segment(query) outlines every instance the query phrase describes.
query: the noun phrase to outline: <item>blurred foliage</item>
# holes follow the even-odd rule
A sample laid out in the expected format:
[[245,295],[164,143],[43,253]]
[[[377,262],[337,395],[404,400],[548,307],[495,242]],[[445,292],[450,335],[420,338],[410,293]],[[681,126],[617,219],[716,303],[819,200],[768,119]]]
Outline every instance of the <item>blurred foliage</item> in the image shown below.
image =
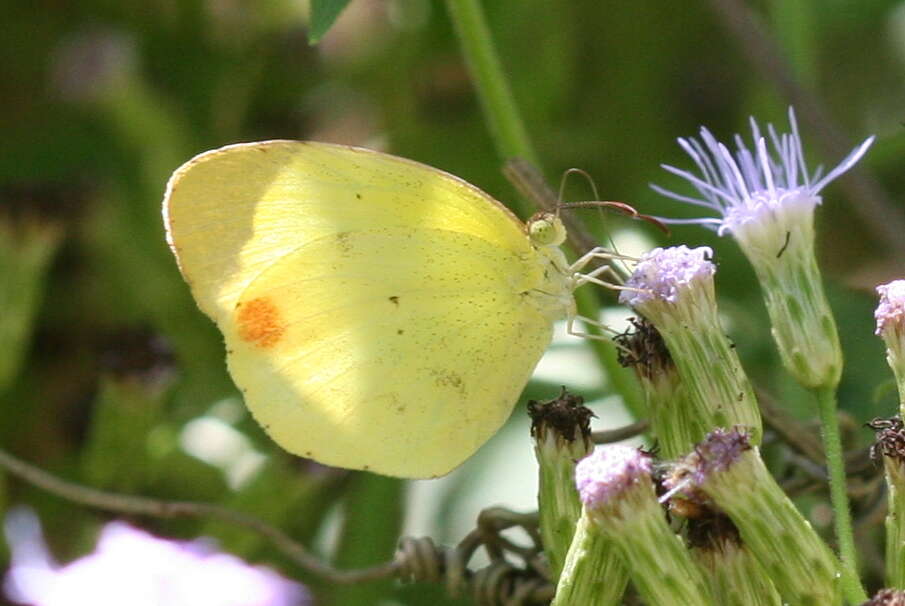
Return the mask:
[[313,44],[317,43],[332,26],[343,10],[348,4],[350,0],[310,0],[309,6],[308,41]]
[[[220,336],[194,305],[164,241],[159,206],[169,173],[193,154],[229,143],[270,138],[312,139],[376,147],[447,170],[507,201],[516,195],[504,179],[446,12],[431,0],[355,0],[316,47],[308,45],[307,7],[296,0],[162,0],[124,3],[43,1],[6,4],[0,32],[0,117],[5,153],[0,154],[0,248],[0,442],[5,448],[66,477],[100,487],[159,497],[220,502],[260,516],[325,551],[324,556],[343,566],[364,566],[389,559],[402,522],[405,487],[399,481],[324,469],[281,453],[245,415],[225,371]],[[568,167],[579,166],[592,174],[604,198],[629,202],[645,213],[677,216],[691,211],[653,195],[647,182],[673,185],[658,164],[689,165],[674,138],[693,134],[702,123],[723,137],[745,128],[748,114],[783,125],[788,103],[772,80],[746,62],[740,40],[727,32],[710,2],[485,1],[488,21],[531,137],[552,184]],[[872,132],[880,138],[863,165],[903,210],[905,131],[905,3],[889,0],[766,0],[751,4],[780,46],[797,79],[828,107],[851,147]],[[895,410],[880,340],[872,336],[873,285],[904,275],[902,261],[867,228],[837,185],[830,187],[818,215],[822,261],[848,361],[840,393],[842,407],[858,424]],[[755,383],[800,418],[813,418],[813,402],[783,373],[771,340],[756,281],[734,243],[694,227],[677,227],[670,239],[646,228],[652,241],[713,245],[720,266],[717,281],[728,328]],[[382,597],[406,604],[457,604],[436,587],[400,587],[385,583],[341,590],[312,580],[241,530],[195,520],[132,520],[167,537],[215,536],[227,549],[314,585],[323,604],[376,604]],[[98,526],[110,516],[70,505],[16,481],[0,477],[0,506],[26,502],[38,510],[56,555],[64,560],[89,549]],[[197,429],[206,443],[226,440],[235,447],[228,453],[192,450],[185,441]],[[567,199],[588,199],[587,187],[575,179],[566,190]],[[527,390],[538,397],[554,396],[558,386],[537,384]],[[334,542],[324,539],[328,520],[342,519]],[[871,435],[855,427],[851,447],[867,445]],[[639,229],[627,219],[606,215],[618,229]],[[836,163],[809,146],[811,162]],[[443,529],[447,507],[432,514]]]

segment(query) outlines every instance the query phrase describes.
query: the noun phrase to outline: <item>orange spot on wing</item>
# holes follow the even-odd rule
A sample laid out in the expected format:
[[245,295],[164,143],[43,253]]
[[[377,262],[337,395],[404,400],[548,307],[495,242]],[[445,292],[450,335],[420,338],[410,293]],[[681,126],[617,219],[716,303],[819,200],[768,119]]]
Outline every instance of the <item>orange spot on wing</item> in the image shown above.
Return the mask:
[[237,314],[238,332],[241,339],[263,348],[269,348],[276,344],[285,332],[285,326],[280,316],[279,311],[270,298],[260,297],[246,302],[239,307]]

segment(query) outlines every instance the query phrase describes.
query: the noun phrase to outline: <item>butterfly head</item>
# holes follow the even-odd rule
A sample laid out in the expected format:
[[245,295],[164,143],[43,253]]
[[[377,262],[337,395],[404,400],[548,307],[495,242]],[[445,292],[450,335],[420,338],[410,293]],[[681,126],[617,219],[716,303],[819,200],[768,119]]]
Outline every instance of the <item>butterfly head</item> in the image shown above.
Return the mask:
[[527,234],[532,243],[537,247],[558,246],[562,244],[566,238],[566,230],[564,225],[560,218],[555,214],[549,212],[541,211],[532,216],[528,221],[526,225]]

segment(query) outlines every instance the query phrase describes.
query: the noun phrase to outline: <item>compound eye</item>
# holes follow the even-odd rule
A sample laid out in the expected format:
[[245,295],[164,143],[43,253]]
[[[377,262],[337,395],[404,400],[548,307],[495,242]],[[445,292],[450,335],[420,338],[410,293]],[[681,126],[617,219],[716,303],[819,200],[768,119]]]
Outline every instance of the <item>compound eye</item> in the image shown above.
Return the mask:
[[532,243],[537,246],[556,246],[560,245],[565,241],[566,235],[566,230],[564,225],[559,217],[551,213],[543,212],[535,214],[528,222],[527,227],[528,235]]

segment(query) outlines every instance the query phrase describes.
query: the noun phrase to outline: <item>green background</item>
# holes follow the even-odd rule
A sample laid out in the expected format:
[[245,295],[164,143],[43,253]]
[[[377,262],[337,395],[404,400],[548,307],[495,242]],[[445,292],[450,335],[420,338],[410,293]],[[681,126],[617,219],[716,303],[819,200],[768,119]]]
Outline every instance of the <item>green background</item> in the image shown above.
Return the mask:
[[[505,178],[445,7],[440,2],[354,0],[317,47],[308,45],[305,5],[291,0],[164,0],[129,2],[43,0],[8,3],[0,25],[0,303],[0,336],[0,445],[67,478],[98,487],[164,498],[220,502],[263,517],[317,548],[339,566],[359,566],[388,560],[404,522],[405,483],[321,468],[280,453],[244,413],[224,368],[221,340],[211,323],[197,310],[164,242],[159,203],[169,174],[192,155],[224,144],[272,138],[314,139],[375,147],[453,172],[507,202],[518,197]],[[746,129],[749,114],[785,129],[787,106],[795,101],[810,166],[832,165],[870,133],[879,139],[859,168],[868,196],[841,182],[829,186],[818,214],[819,254],[848,362],[839,392],[850,448],[865,447],[872,436],[860,424],[895,411],[894,389],[873,327],[874,285],[904,276],[905,233],[890,239],[882,226],[904,221],[902,151],[905,147],[905,4],[880,0],[775,0],[753,3],[740,15],[736,1],[632,2],[496,0],[485,2],[491,33],[538,156],[553,187],[570,166],[588,171],[605,199],[626,201],[648,215],[694,216],[694,209],[657,197],[647,183],[682,189],[658,164],[690,165],[674,140],[706,125],[722,139]],[[713,246],[718,264],[717,285],[726,326],[754,383],[817,433],[811,401],[780,368],[754,275],[732,240],[693,226],[677,226],[670,237],[611,213],[605,215],[608,230],[640,230],[651,243]],[[313,585],[323,604],[446,604],[441,587],[422,585],[400,588],[387,583],[343,590],[323,585],[285,561],[257,536],[216,522],[129,520],[167,537],[215,536],[224,548]],[[0,477],[0,508],[26,502],[38,512],[55,555],[64,562],[89,551],[107,514],[60,501],[12,479]],[[462,537],[449,521],[467,494],[480,502],[479,465],[462,472],[429,506],[412,497],[408,505],[437,539],[451,544]],[[207,461],[184,446],[192,431],[225,432],[248,456],[207,454]],[[765,51],[741,33],[753,29],[764,33],[779,62],[764,68]],[[566,379],[532,382],[525,396],[551,398]],[[589,199],[587,184],[573,178],[564,198]],[[593,382],[581,393],[591,400],[607,396],[607,382]],[[526,433],[521,448],[500,456],[531,459]],[[778,448],[774,460],[779,473],[794,463]],[[877,583],[877,562],[866,556],[867,580]],[[868,552],[880,550],[869,529],[861,534]],[[600,229],[599,215],[587,213],[591,229]],[[868,506],[855,501],[856,516],[866,515]],[[842,149],[825,144],[837,132]]]

